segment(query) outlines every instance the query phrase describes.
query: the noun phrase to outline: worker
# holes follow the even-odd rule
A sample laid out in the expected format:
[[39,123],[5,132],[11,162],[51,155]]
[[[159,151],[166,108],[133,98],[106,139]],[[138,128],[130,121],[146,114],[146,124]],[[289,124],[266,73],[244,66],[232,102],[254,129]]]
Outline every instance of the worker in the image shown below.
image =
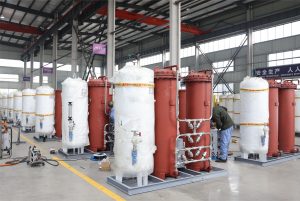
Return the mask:
[[114,121],[114,112],[113,101],[110,101],[109,104],[108,103],[110,109],[109,114],[110,123],[112,123],[113,125]]
[[220,136],[220,152],[216,162],[227,162],[228,151],[230,143],[234,125],[233,121],[227,112],[226,108],[225,108],[221,106],[215,106],[213,109],[213,115],[212,119],[214,123],[215,123],[218,130],[220,130],[219,134]]

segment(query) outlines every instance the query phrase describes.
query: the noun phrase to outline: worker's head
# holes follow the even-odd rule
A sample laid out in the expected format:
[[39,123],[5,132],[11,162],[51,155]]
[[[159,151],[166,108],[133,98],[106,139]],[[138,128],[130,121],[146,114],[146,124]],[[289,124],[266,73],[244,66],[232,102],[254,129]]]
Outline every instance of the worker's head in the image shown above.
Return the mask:
[[110,101],[108,105],[111,109],[113,106],[113,101]]

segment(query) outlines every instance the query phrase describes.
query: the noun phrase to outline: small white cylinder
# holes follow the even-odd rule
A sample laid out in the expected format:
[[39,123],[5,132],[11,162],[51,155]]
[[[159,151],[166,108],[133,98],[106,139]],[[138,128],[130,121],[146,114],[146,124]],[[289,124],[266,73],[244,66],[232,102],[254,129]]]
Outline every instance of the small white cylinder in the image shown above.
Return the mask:
[[24,89],[22,92],[22,119],[21,123],[22,127],[26,127],[33,128],[35,125],[35,99],[36,90],[32,89]]
[[22,115],[22,92],[20,91],[18,91],[14,93],[14,121],[15,123],[19,121],[21,121]]
[[234,97],[233,101],[234,105],[234,110],[233,108],[234,112],[232,113],[234,113],[233,116],[234,118],[233,119],[235,124],[238,125],[240,124],[240,94],[235,94]]
[[9,92],[8,99],[8,113],[7,117],[8,121],[11,121],[9,122],[13,121],[14,113],[13,115],[14,111],[13,113],[14,106],[13,103],[14,103],[13,96],[14,98],[14,94],[12,91],[10,94]]

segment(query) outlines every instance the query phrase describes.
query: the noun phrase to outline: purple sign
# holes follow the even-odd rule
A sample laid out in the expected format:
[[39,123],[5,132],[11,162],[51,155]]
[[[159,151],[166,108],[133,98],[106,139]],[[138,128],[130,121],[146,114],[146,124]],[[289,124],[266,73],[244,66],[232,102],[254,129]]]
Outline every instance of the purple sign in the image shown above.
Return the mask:
[[93,43],[93,48],[92,46],[93,52],[93,54],[104,55],[106,55],[106,44],[102,43]]
[[30,77],[31,76],[24,76],[23,79],[23,81],[28,82],[31,80]]
[[43,67],[43,74],[52,74],[53,72],[53,68],[51,68]]

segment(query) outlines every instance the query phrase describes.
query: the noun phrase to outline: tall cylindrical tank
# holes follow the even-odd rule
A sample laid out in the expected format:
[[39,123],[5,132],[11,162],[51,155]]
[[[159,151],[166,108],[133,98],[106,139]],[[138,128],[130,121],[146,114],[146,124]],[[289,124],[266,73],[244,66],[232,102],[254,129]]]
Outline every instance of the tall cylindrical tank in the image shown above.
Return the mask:
[[89,134],[88,119],[88,89],[87,82],[79,78],[68,78],[62,82],[62,145],[63,149],[76,148],[82,148],[85,146],[89,145],[88,132]]
[[146,68],[130,66],[126,66],[114,74],[113,82],[115,86],[114,97],[115,121],[115,141],[114,148],[115,160],[114,169],[117,181],[121,181],[123,177],[138,177],[138,185],[142,185],[141,179],[143,176],[145,183],[147,181],[148,175],[152,173],[153,171],[154,160],[153,155],[156,149],[155,145],[154,122],[154,75],[153,70]]
[[[186,90],[182,90],[184,89],[180,90],[179,91],[179,119],[185,119],[186,117]],[[179,130],[180,134],[188,133],[187,132],[187,124],[184,122],[180,122],[179,125]]]
[[48,86],[41,86],[37,88],[36,89],[36,118],[35,131],[40,134],[52,134],[54,130],[54,106],[55,102],[54,98],[54,89]]
[[269,136],[268,132],[269,112],[269,86],[267,81],[261,78],[251,77],[245,77],[243,81],[240,84],[240,100],[241,98],[240,107],[240,146],[241,152],[248,156],[249,153],[254,153],[259,154],[260,160],[266,160],[266,155],[268,151],[268,144]]
[[109,109],[108,104],[112,98],[109,93],[110,84],[105,76],[103,76],[96,79],[90,79],[88,83],[89,108],[89,129],[90,131],[89,136],[90,144],[89,149],[95,152],[100,151],[104,151],[106,148],[104,132],[104,127],[109,121],[108,111]]
[[3,102],[3,118],[7,119],[8,117],[8,95],[7,94],[3,94],[3,100],[2,98]]
[[[186,84],[186,119],[204,119],[196,130],[197,133],[205,133],[201,136],[192,136],[193,140],[186,140],[186,147],[193,147],[210,146],[210,121],[211,117],[212,97],[212,78],[211,71],[201,71],[199,72],[192,72],[187,76],[185,80]],[[200,148],[191,150],[192,154],[187,154],[187,158],[194,160],[204,160],[202,161],[196,162],[188,164],[187,165],[188,168],[196,171],[211,171],[210,160],[210,148]],[[188,133],[193,133],[193,129],[188,128]]]
[[278,156],[278,130],[279,110],[279,90],[280,84],[278,83],[274,80],[268,80],[269,86],[269,144],[268,151],[267,155],[270,157],[274,157]]
[[22,115],[22,92],[20,91],[16,91],[14,94],[14,121],[16,123],[20,121],[21,121]]
[[55,90],[55,136],[59,138],[63,137],[62,136],[62,103],[61,92],[63,91],[59,90]]
[[22,92],[22,117],[21,124],[24,129],[29,128],[33,128],[35,125],[35,103],[36,97],[35,99],[36,91],[37,90],[31,89],[24,89]]
[[230,94],[228,95],[227,96],[226,101],[226,105],[227,111],[229,115],[231,118],[232,119],[234,119],[234,114],[233,116],[234,110],[234,94]]
[[300,133],[300,90],[296,90],[295,93],[295,100],[296,104],[295,111],[295,131],[296,133]]
[[176,143],[177,131],[176,108],[176,71],[169,69],[162,69],[156,68],[154,71],[155,80],[154,78],[155,88],[154,92],[155,102],[155,145],[158,147],[154,155],[154,175],[164,180],[166,176],[177,177],[178,173],[176,166],[176,159],[175,155]]
[[226,106],[226,95],[220,95],[219,98],[219,106],[227,107]]
[[294,84],[290,81],[285,81],[281,83],[281,87],[279,90],[279,144],[279,150],[284,152],[285,153],[291,153],[296,151],[295,146],[295,120],[294,122],[295,114],[295,93],[296,85]]
[[234,94],[233,105],[234,103],[233,108],[233,120],[235,125],[239,125],[240,123],[240,94]]
[[14,96],[14,93],[12,92],[10,92],[8,96],[8,116],[7,118],[9,122],[12,122],[13,121],[14,113],[13,115],[14,104],[13,106],[14,100],[13,101]]

